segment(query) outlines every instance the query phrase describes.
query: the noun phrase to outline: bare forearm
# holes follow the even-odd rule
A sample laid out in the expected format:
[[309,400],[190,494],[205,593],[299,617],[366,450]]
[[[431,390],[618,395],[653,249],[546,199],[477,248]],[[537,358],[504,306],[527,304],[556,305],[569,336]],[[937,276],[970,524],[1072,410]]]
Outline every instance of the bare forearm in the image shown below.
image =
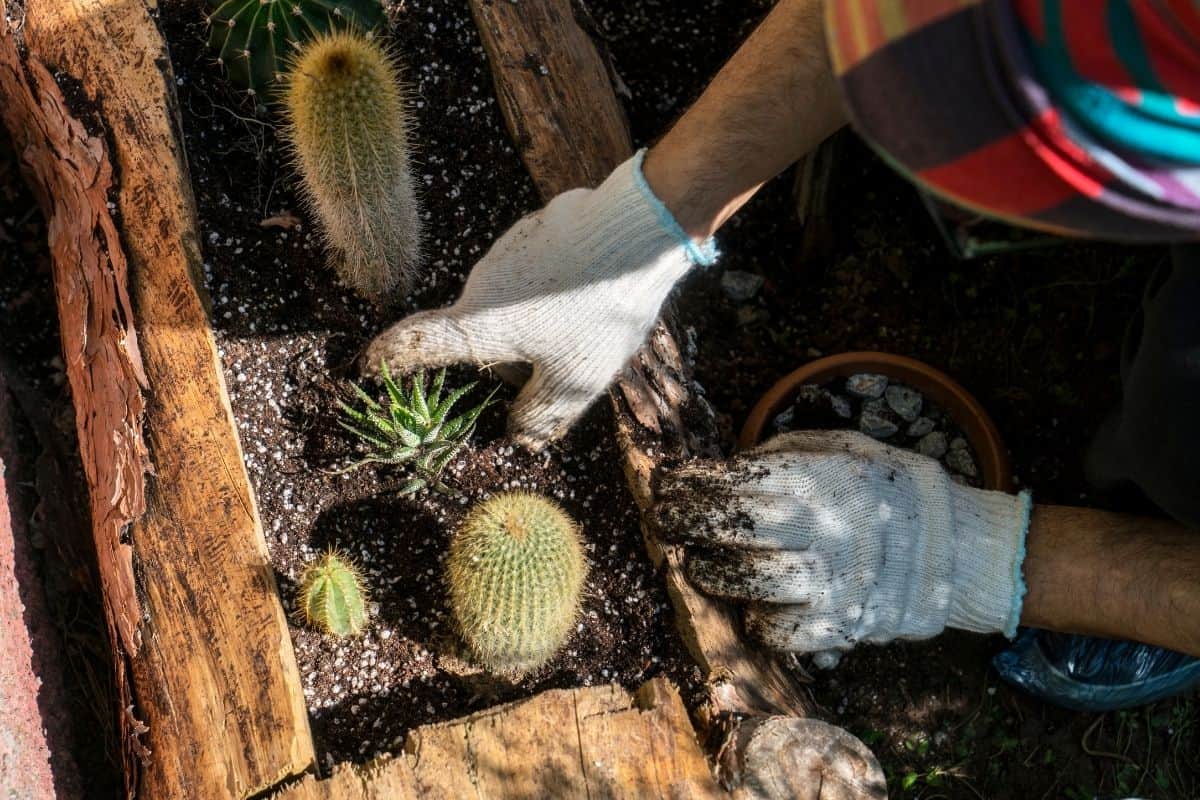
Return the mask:
[[1023,570],[1027,588],[1021,623],[1053,630],[1143,641],[1200,656],[1200,535],[1168,520],[1119,514],[1091,509],[1040,505],[1035,508],[1027,540],[1027,554]]
[[691,237],[701,240],[710,236],[767,181],[811,150],[846,121],[829,64],[823,33],[821,0],[782,0],[713,80],[704,93],[647,156],[644,169],[647,181]]

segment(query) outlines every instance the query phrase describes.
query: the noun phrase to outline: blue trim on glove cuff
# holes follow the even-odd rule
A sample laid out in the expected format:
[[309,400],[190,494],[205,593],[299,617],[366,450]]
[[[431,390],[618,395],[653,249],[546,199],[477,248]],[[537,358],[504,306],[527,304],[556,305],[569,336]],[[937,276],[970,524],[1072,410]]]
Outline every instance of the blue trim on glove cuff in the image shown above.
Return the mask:
[[653,192],[645,178],[642,167],[647,150],[643,148],[634,156],[633,171],[635,184],[655,214],[661,226],[679,242],[692,262],[701,266],[710,266],[715,264],[719,255],[714,238],[710,237],[698,246],[686,233],[663,203]]
[[1013,573],[1016,588],[1011,603],[1009,618],[1003,633],[1007,638],[1012,639],[1016,636],[1019,624],[1024,598],[1027,592],[1027,586],[1023,577],[1023,563],[1026,557],[1026,542],[1030,525],[1033,504],[1031,492],[1026,490],[1021,492],[1019,496],[1022,502],[1022,523],[1019,546],[1014,560]]

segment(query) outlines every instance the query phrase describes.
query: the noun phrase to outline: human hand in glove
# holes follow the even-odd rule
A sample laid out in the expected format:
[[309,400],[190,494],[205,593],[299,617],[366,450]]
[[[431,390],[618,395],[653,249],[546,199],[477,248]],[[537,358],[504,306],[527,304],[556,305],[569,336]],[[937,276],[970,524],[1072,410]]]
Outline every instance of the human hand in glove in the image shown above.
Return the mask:
[[693,263],[710,264],[716,257],[711,241],[700,247],[689,238],[648,186],[641,172],[642,153],[619,166],[598,189],[576,189],[559,195],[541,210],[522,219],[500,238],[471,272],[460,299],[449,308],[414,314],[385,331],[370,344],[364,356],[363,369],[375,370],[383,360],[394,373],[467,361],[481,365],[521,362],[533,365],[532,375],[513,404],[509,428],[516,440],[535,449],[564,434],[645,341],[671,288]]
[[821,654],[818,665],[833,666],[837,654],[859,643],[929,638],[948,628],[1015,635],[1025,590],[1021,570],[1031,507],[1029,494],[1014,495],[957,485],[934,459],[891,447],[853,431],[809,431],[783,434],[726,462],[696,462],[670,473],[662,483],[656,517],[665,537],[691,544],[685,566],[692,581],[708,593],[747,603],[747,632],[774,649]]

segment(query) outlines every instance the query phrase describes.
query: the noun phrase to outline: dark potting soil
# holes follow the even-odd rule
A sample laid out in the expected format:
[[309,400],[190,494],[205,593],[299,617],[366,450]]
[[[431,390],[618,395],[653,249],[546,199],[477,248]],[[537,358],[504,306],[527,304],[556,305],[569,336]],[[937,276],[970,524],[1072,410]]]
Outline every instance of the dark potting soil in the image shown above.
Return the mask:
[[[354,453],[354,444],[336,424],[336,400],[355,373],[351,362],[373,333],[414,308],[436,307],[455,298],[469,269],[511,223],[540,204],[499,116],[483,52],[466,4],[403,2],[390,7],[391,37],[403,63],[415,124],[416,168],[427,234],[427,266],[420,287],[396,309],[376,310],[336,284],[312,225],[297,199],[295,182],[271,116],[228,85],[205,48],[205,24],[200,4],[174,1],[162,5],[162,25],[170,44],[204,248],[204,274],[229,393],[282,595],[289,605],[305,565],[328,547],[342,548],[360,563],[370,592],[370,626],[361,638],[340,641],[293,623],[291,630],[322,764],[363,759],[401,747],[407,730],[547,689],[617,682],[631,688],[664,673],[690,695],[699,677],[680,643],[664,586],[644,552],[636,507],[626,488],[608,411],[598,406],[565,441],[535,456],[503,437],[505,404],[487,410],[471,443],[451,464],[445,480],[463,495],[461,499],[429,493],[403,498],[395,492],[401,473],[367,467],[344,475],[331,474]],[[452,531],[471,503],[509,488],[535,490],[557,499],[581,524],[591,568],[577,632],[551,664],[514,684],[482,675],[463,658],[447,611],[442,569]],[[460,368],[447,383],[482,382],[461,408],[479,400],[497,381],[487,375]]]

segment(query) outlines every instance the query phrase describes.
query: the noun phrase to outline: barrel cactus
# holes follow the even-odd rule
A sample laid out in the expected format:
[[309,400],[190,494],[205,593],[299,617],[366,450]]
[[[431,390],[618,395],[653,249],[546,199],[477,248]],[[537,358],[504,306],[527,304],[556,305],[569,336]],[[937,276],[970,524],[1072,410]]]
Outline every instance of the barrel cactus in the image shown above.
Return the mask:
[[362,580],[358,570],[350,559],[335,551],[330,551],[306,568],[301,581],[299,595],[299,610],[304,620],[312,627],[338,637],[357,636],[366,626],[366,598]]
[[304,45],[291,69],[285,97],[286,130],[302,180],[304,196],[311,211],[318,217],[337,269],[344,282],[367,298],[383,301],[397,291],[410,289],[418,265],[421,231],[419,212],[411,173],[408,140],[409,125],[396,68],[382,46],[371,38],[348,30],[323,35]]
[[232,82],[254,94],[269,96],[274,88],[280,85],[289,60],[300,46],[312,38],[328,31],[346,28],[368,31],[378,26],[384,15],[381,0],[210,0],[209,26],[209,44]]
[[543,665],[563,646],[575,625],[587,569],[578,526],[557,504],[539,495],[522,492],[501,493],[476,506],[465,519],[452,542],[447,564],[447,578],[452,612],[460,634],[478,661],[489,671],[504,674],[522,674]]

